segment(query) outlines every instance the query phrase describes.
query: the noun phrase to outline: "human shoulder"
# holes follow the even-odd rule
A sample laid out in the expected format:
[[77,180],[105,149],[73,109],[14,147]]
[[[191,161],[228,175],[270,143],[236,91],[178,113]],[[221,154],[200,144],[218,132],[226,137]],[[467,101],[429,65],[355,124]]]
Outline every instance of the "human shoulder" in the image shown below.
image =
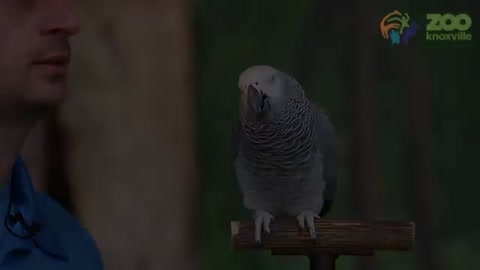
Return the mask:
[[37,200],[39,209],[46,218],[47,225],[51,227],[59,238],[62,244],[69,254],[69,257],[73,260],[81,260],[84,264],[88,260],[89,269],[103,269],[103,265],[99,251],[95,240],[85,227],[70,213],[58,203],[45,193],[37,193]]

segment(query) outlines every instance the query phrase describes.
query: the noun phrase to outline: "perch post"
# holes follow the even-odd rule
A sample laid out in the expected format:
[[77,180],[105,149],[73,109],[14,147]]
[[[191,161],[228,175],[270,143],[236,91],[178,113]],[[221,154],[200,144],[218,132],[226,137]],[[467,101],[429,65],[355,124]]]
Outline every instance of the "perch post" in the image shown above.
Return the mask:
[[310,257],[310,269],[320,269],[324,270],[335,269],[335,261],[340,255],[361,256],[370,256],[374,255],[375,250],[408,251],[412,250],[415,232],[415,224],[411,222],[373,221],[363,221],[316,219],[315,226],[317,233],[317,238],[315,242],[310,239],[308,229],[300,230],[295,218],[273,219],[270,225],[270,234],[262,232],[260,245],[256,244],[254,238],[254,226],[253,221],[231,221],[231,232],[233,249],[238,250],[261,249],[270,250],[273,255],[304,255]]

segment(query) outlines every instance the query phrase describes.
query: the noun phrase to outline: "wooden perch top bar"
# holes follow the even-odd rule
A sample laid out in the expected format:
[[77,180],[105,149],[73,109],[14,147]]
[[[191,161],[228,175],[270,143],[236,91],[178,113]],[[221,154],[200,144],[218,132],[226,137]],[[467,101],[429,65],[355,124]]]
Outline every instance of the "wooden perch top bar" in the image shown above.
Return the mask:
[[262,231],[262,240],[260,246],[256,244],[254,238],[254,225],[253,220],[249,221],[231,221],[231,227],[233,249],[270,249],[274,255],[305,255],[319,252],[340,255],[372,255],[375,250],[388,250],[407,251],[412,249],[415,231],[415,226],[413,222],[356,221],[340,220],[316,219],[315,224],[317,235],[317,239],[314,243],[310,238],[307,228],[301,231],[298,226],[295,218],[289,219],[278,219],[272,220],[270,227],[271,233],[269,234]]

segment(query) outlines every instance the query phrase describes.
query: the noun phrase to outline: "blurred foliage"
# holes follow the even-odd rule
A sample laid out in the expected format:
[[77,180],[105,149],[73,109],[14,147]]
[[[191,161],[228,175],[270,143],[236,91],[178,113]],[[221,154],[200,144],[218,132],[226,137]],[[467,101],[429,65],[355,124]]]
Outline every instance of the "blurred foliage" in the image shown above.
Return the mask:
[[[306,16],[314,7],[316,1],[258,0],[236,1],[204,0],[195,2],[196,52],[199,148],[202,190],[201,233],[202,269],[284,269],[308,269],[306,258],[282,258],[270,256],[269,252],[232,252],[230,245],[230,221],[251,218],[250,214],[243,208],[241,196],[233,176],[230,148],[231,127],[237,117],[238,99],[237,79],[240,72],[251,65],[268,64],[297,76],[299,48]],[[480,146],[475,140],[480,137],[480,129],[475,125],[480,113],[478,102],[480,95],[477,76],[479,56],[478,28],[475,24],[480,17],[473,13],[473,2],[461,1],[456,6],[468,11],[474,21],[474,40],[469,43],[428,43],[414,40],[409,46],[418,46],[425,57],[433,87],[434,121],[433,161],[434,173],[435,227],[446,269],[476,269],[480,267],[478,256],[480,249],[473,244],[479,238],[480,219],[473,215],[480,187],[476,180]],[[408,207],[409,191],[405,184],[405,113],[408,109],[400,82],[388,57],[398,49],[390,46],[378,33],[378,38],[372,42],[378,49],[376,57],[380,58],[376,72],[380,74],[376,94],[376,142],[380,182],[376,199],[379,208],[378,219],[411,220]],[[348,194],[348,165],[346,161],[350,128],[348,111],[349,77],[344,68],[351,64],[352,47],[348,43],[328,42],[317,44],[312,56],[311,77],[301,81],[309,96],[328,111],[337,129],[339,150],[339,184],[338,197],[332,213],[334,217],[348,218],[350,209]],[[409,10],[417,17],[433,11],[455,12],[455,7],[431,1],[419,3],[412,1],[400,1],[397,6],[382,4],[384,8],[379,14],[372,14],[380,19],[394,8]],[[399,270],[414,269],[415,253],[394,253],[382,252],[377,254],[379,269]],[[350,269],[352,260],[346,257],[339,260],[337,269]],[[324,30],[319,25],[318,36]],[[352,31],[356,31],[355,25],[350,25]]]

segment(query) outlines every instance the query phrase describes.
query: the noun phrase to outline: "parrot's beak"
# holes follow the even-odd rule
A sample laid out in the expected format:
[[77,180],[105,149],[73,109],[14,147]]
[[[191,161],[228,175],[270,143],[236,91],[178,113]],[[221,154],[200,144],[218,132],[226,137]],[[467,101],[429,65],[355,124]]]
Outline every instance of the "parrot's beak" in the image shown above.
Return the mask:
[[265,96],[257,89],[251,85],[249,85],[247,91],[247,102],[248,100],[249,109],[256,115],[260,114],[262,111],[264,106]]

